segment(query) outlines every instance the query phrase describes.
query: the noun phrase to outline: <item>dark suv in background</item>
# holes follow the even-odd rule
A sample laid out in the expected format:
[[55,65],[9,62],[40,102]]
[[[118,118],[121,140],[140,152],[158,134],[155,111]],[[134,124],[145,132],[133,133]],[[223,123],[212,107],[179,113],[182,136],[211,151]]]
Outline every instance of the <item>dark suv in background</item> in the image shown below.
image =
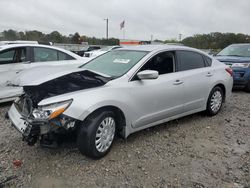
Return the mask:
[[250,92],[250,46],[249,42],[244,44],[233,44],[225,48],[215,56],[220,61],[228,65],[230,65],[233,70],[234,86],[235,90],[236,88],[240,89],[244,89],[248,92]]

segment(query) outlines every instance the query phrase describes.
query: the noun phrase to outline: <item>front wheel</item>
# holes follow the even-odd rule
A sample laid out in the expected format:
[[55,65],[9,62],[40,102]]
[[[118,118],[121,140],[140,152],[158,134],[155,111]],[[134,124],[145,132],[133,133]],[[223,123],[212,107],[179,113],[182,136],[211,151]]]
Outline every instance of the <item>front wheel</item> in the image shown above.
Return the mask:
[[111,111],[102,111],[102,112],[95,114],[91,116],[85,121],[84,121],[86,124],[81,125],[80,130],[78,134],[77,143],[78,148],[82,154],[86,155],[89,157],[93,158],[98,159],[106,155],[110,150],[112,146],[115,135],[116,129],[116,125],[115,114]]
[[207,103],[207,106],[206,111],[208,115],[213,116],[217,114],[220,110],[222,106],[224,94],[221,88],[217,86],[218,87],[214,87],[210,93]]

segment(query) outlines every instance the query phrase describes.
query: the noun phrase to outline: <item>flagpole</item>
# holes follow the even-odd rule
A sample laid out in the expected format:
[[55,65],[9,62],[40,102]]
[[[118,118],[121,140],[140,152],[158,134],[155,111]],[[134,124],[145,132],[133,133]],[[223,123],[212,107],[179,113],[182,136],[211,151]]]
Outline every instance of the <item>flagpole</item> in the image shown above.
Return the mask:
[[125,20],[122,20],[124,21],[120,23],[120,28],[122,31],[123,39],[125,39]]
[[125,26],[123,29],[123,39],[125,39]]

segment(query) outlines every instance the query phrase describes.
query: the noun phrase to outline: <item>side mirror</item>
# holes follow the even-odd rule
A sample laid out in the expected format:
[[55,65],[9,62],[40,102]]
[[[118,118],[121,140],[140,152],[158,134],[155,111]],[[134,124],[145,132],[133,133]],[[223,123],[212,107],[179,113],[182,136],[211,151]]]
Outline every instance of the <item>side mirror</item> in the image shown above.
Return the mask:
[[152,70],[145,70],[143,71],[142,71],[138,73],[137,72],[137,76],[140,80],[149,79],[157,79],[159,75],[158,71]]

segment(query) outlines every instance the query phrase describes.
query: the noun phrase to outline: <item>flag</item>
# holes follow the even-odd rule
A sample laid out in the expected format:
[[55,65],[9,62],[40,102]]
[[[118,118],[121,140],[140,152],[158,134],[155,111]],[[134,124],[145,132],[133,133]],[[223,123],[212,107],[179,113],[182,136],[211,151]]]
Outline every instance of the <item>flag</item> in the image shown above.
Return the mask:
[[123,29],[125,26],[125,19],[124,21],[120,23],[120,29]]

